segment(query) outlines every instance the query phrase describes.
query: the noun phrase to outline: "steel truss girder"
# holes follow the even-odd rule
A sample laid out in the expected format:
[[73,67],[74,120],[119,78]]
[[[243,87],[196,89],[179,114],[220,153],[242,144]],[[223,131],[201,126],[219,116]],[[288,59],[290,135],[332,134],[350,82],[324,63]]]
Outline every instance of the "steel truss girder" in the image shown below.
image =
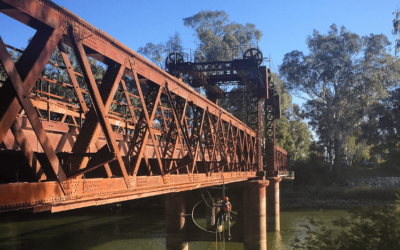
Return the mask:
[[[126,58],[130,58],[131,62],[126,68],[124,73],[133,78],[132,68],[138,74],[164,88],[166,80],[171,93],[187,98],[193,101],[198,106],[204,110],[208,108],[211,113],[220,112],[221,107],[209,101],[198,93],[197,93],[174,77],[158,68],[138,54],[108,35],[98,29],[83,21],[77,16],[70,12],[68,12],[51,2],[44,3],[38,0],[24,0],[32,9],[39,10],[34,12],[29,9],[20,9],[17,3],[12,0],[1,0],[24,13],[32,19],[36,19],[36,23],[41,23],[50,27],[58,29],[66,35],[68,34],[67,27],[71,22],[77,30],[77,34],[80,39],[87,37],[87,35],[91,35],[91,37],[81,40],[82,44],[86,47],[98,53],[100,61],[105,63],[107,60],[111,60],[122,65]],[[226,121],[232,120],[241,129],[247,128],[240,120],[224,111],[221,118]],[[7,12],[6,14],[19,21],[36,28],[32,22],[27,22],[31,19],[25,19],[13,16],[11,12]],[[52,16],[43,15],[40,13],[50,13]],[[255,136],[255,131],[251,131],[252,136]],[[68,41],[64,40],[63,42],[68,44]]]
[[148,89],[146,98],[143,97],[143,93],[140,84],[139,80],[136,73],[134,73],[136,85],[138,90],[143,108],[138,121],[136,125],[135,130],[128,153],[128,156],[134,158],[130,162],[131,167],[133,176],[136,176],[145,148],[148,139],[149,133],[151,137],[154,144],[155,150],[162,175],[164,175],[161,159],[156,142],[154,134],[152,130],[152,124],[160,98],[161,93],[161,89],[159,85],[152,83],[148,84],[149,88]]
[[[82,127],[82,131],[85,128],[94,133],[88,134],[84,133],[80,133],[80,138],[89,138],[89,147],[97,138],[98,133],[100,130],[100,126],[104,133],[107,140],[108,151],[115,154],[115,158],[124,178],[127,188],[131,188],[132,184],[130,180],[123,160],[118,148],[111,126],[107,117],[109,106],[118,87],[119,82],[128,60],[125,59],[123,65],[114,64],[110,64],[104,77],[102,86],[99,90],[90,67],[82,42],[74,36],[76,31],[72,25],[68,28],[69,37],[73,47],[79,65],[81,69],[90,94],[93,106],[91,107],[97,118],[98,123],[92,121],[96,121],[95,115],[84,124],[88,126]],[[99,166],[109,163],[111,159],[104,159],[103,155],[99,154],[92,160],[101,162],[100,159],[103,159],[104,164],[92,164]],[[78,146],[83,144],[74,144]],[[88,112],[87,117],[90,116]]]
[[[184,122],[185,116],[186,104],[187,104],[186,100],[180,97],[175,97],[175,103],[170,94],[169,90],[167,88],[167,93],[172,115],[172,120],[169,126],[168,134],[167,134],[165,146],[164,145],[163,159],[166,165],[165,168],[165,173],[170,173],[173,162],[171,159],[174,158],[175,152],[177,147],[179,143],[183,146],[183,142],[180,141],[183,136],[184,132],[182,130],[182,123]],[[175,167],[173,171],[180,169]],[[188,152],[189,155],[192,152]]]
[[[240,130],[246,140],[246,150],[251,149],[250,138],[255,138],[256,132],[215,104],[206,99],[177,79],[161,70],[136,53],[103,32],[49,1],[31,0],[0,0],[0,6],[5,6],[12,11],[3,12],[13,18],[34,28],[37,32],[17,63],[13,66],[10,59],[0,59],[3,67],[19,74],[20,80],[16,81],[7,79],[0,90],[0,145],[8,132],[9,128],[20,146],[37,181],[46,180],[35,184],[33,190],[31,183],[14,185],[20,194],[12,196],[6,192],[9,185],[0,184],[0,210],[15,209],[27,207],[53,207],[55,211],[79,207],[80,201],[91,203],[96,200],[109,202],[171,191],[191,189],[220,183],[223,175],[226,181],[242,181],[255,176],[254,172],[244,171],[250,167],[240,166],[240,173],[232,169],[240,164],[237,154],[245,155],[238,145],[240,140],[236,139]],[[71,83],[70,85],[52,80],[51,84],[65,85],[74,90],[79,106],[75,105],[73,109],[64,108],[70,113],[74,124],[70,126],[64,124],[67,114],[62,115],[61,125],[65,125],[66,130],[54,132],[62,135],[54,150],[46,138],[54,133],[40,121],[39,106],[34,106],[32,102],[42,105],[43,99],[38,96],[29,95],[37,80],[50,81],[39,76],[57,45]],[[155,129],[156,125],[153,121],[157,109],[161,109],[161,116],[164,131],[168,134],[172,116],[164,117],[164,108],[159,108],[161,92],[165,93],[167,81],[170,95],[184,99],[193,109],[191,120],[183,115],[183,121],[179,125],[181,133],[181,151],[191,155],[187,172],[164,178],[161,152],[164,146],[156,137],[161,130]],[[131,95],[127,94],[127,85],[121,80],[122,74],[135,79],[142,109],[139,118],[136,122],[133,104],[125,104],[132,116],[123,119],[131,119],[136,128],[132,135],[127,135],[127,128],[118,127],[126,133],[123,140],[120,134],[114,133],[111,122],[114,117],[109,108],[119,84],[121,84],[127,103]],[[15,120],[22,107],[35,132],[44,151],[45,160],[39,163],[35,155],[39,151],[34,151],[27,141],[27,129]],[[108,65],[108,70],[100,86],[96,83],[87,60],[88,56]],[[196,174],[198,161],[206,161],[211,167],[223,157],[229,162],[228,167],[217,170],[224,173],[212,173],[207,169],[209,183],[204,174]],[[160,165],[161,176],[136,176],[141,159],[145,159],[150,175],[154,172],[149,163],[149,156]],[[64,46],[72,46],[83,74],[74,72]],[[90,177],[79,179],[83,174],[90,173],[99,166],[105,166],[108,178],[100,180]],[[75,160],[80,159],[70,172],[63,173],[66,163],[61,164],[59,159],[69,157],[70,153]],[[88,88],[88,92],[79,87],[77,76],[83,77]],[[77,124],[79,109],[85,120],[80,131]],[[58,153],[64,150],[65,141],[70,141],[73,152]],[[107,164],[120,169],[122,176],[114,176]],[[91,108],[86,105],[83,94],[89,95],[92,100]],[[100,143],[95,131],[103,132],[105,139]],[[141,89],[145,84],[149,87],[146,98]],[[47,99],[47,107],[51,103],[61,104],[53,99]],[[126,145],[126,158],[122,158],[124,154],[120,145]],[[59,183],[51,181],[52,175],[56,176]],[[154,149],[151,154],[146,152],[146,147]],[[2,45],[3,55],[8,54]],[[159,184],[155,190],[153,181]],[[60,124],[49,121],[49,125]],[[184,154],[176,156],[182,159]],[[44,190],[41,194],[38,190]]]
[[[26,57],[21,56],[19,64],[14,65],[6,49],[5,45],[0,36],[0,60],[8,77],[0,91],[1,100],[9,105],[1,106],[0,121],[0,141],[3,141],[6,131],[12,127],[12,131],[21,131],[15,119],[22,105],[45,153],[55,175],[58,181],[62,182],[66,180],[66,176],[60,164],[60,163],[39,119],[38,114],[31,101],[26,95],[30,92],[40,73],[43,69],[51,54],[48,50],[54,51],[56,45],[61,38],[61,34],[55,30],[43,32],[37,32],[24,53]],[[30,152],[29,145],[25,144],[21,149],[25,149],[25,156],[28,156],[28,161],[33,162],[29,152]],[[24,61],[31,66],[32,70],[24,68]]]
[[[209,170],[212,171],[216,169],[223,169],[227,164],[229,167],[229,162],[230,162],[227,156],[227,151],[225,145],[225,137],[222,125],[222,121],[221,121],[220,117],[217,117],[215,122],[213,122],[212,116],[208,116],[213,126],[213,130],[215,134],[214,145],[214,151],[213,160],[211,161],[216,161],[217,154],[216,150],[218,149],[221,158],[218,164],[220,164],[218,166],[211,169]],[[218,148],[216,147],[218,144]]]
[[[197,166],[196,165],[196,161],[199,150],[199,149],[201,142],[201,137],[203,130],[203,126],[204,122],[205,114],[204,110],[196,106],[195,106],[192,102],[188,104],[192,107],[193,117],[194,117],[193,122],[192,132],[191,134],[189,148],[192,153],[193,157],[192,166],[192,173]],[[204,155],[202,155],[202,156],[204,160]]]

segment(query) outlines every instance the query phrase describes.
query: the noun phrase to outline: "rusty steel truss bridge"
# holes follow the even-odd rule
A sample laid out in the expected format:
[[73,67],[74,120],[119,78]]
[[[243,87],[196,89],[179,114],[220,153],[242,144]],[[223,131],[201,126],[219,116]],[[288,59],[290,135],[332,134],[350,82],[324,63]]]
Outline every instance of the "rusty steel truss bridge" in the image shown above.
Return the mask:
[[[275,176],[277,170],[287,169],[286,152],[275,144],[275,119],[280,119],[279,98],[269,77],[269,71],[265,66],[261,66],[260,51],[254,48],[247,51],[241,59],[223,62],[185,62],[178,52],[168,55],[166,63],[167,73],[113,38],[67,10],[47,0],[0,0],[0,12],[36,30],[25,50],[16,49],[0,36],[0,100],[0,211],[6,211],[31,208],[36,212],[49,210],[55,212],[128,200],[168,193],[244,181],[260,175]],[[218,99],[240,97],[243,93],[225,92],[217,86],[225,82],[238,82],[243,85],[253,86],[254,92],[247,94],[247,123],[243,122],[217,105]],[[43,73],[48,66],[68,76],[67,81],[47,76]],[[93,62],[100,63],[107,68],[101,78],[93,74]],[[202,96],[191,87],[204,87],[208,98]],[[181,74],[189,75],[190,83],[183,83]],[[63,63],[58,63],[51,59],[56,53]],[[10,57],[10,50],[20,55],[18,59]],[[264,126],[265,135],[261,134]]]

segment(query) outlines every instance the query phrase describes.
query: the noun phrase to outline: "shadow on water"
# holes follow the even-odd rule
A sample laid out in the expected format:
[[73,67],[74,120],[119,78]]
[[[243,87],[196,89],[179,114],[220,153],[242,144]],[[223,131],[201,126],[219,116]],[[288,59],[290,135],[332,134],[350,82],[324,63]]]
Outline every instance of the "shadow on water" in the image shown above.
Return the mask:
[[[0,249],[20,250],[29,249],[92,249],[96,250],[115,249],[137,249],[160,250],[165,249],[165,212],[164,208],[150,206],[145,208],[129,206],[122,202],[122,207],[118,207],[102,206],[75,210],[52,214],[47,212],[34,214],[28,211],[22,211],[0,214]],[[347,215],[345,210],[300,210],[298,211],[287,211],[281,212],[281,232],[267,232],[268,250],[283,250],[292,249],[291,244],[297,234],[300,238],[305,235],[305,229],[301,226],[307,223],[309,216],[328,222]],[[189,242],[189,250],[207,250],[216,249],[216,242]],[[225,241],[225,249],[236,250],[243,250],[243,244]],[[223,244],[219,241],[218,246],[220,250]]]
[[110,210],[108,207],[103,206],[76,210],[54,214],[46,213],[34,214],[24,211],[12,213],[5,213],[0,215],[0,249],[20,250],[25,249],[50,249],[54,248],[59,249],[165,249],[165,233],[164,210],[159,208],[133,209]]

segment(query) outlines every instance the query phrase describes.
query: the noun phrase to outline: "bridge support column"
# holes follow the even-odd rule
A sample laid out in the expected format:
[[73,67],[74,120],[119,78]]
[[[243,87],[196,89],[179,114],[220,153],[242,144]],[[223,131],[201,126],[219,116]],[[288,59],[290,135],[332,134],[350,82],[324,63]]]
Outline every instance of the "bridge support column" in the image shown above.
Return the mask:
[[268,186],[269,182],[264,180],[254,180],[244,184],[243,197],[243,224],[244,250],[267,250],[267,238],[266,201],[266,186]]
[[185,196],[183,191],[178,193],[174,193],[166,194],[166,250],[188,250],[188,244],[186,236],[186,230],[187,226],[185,224]]
[[279,177],[270,177],[266,179],[270,182],[270,183],[268,187],[267,188],[267,230],[270,231],[280,231],[280,187],[279,182],[283,179]]

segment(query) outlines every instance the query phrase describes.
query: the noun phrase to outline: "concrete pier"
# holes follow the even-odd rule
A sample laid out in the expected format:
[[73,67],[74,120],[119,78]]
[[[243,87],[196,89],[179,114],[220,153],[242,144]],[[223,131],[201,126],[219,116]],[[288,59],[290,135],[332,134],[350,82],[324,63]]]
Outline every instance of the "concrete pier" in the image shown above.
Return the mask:
[[267,210],[266,206],[267,202],[266,201],[267,197],[266,188],[270,181],[260,180],[254,180],[243,184],[243,208],[244,212],[243,217],[243,224],[244,250],[267,250],[267,221],[266,216]]
[[280,188],[279,184],[282,179],[283,178],[277,177],[270,177],[266,178],[270,183],[267,189],[267,230],[270,231],[280,231]]
[[185,214],[186,211],[185,206],[185,196],[183,191],[178,193],[174,193],[166,194],[166,250],[188,250],[188,244],[186,235]]

